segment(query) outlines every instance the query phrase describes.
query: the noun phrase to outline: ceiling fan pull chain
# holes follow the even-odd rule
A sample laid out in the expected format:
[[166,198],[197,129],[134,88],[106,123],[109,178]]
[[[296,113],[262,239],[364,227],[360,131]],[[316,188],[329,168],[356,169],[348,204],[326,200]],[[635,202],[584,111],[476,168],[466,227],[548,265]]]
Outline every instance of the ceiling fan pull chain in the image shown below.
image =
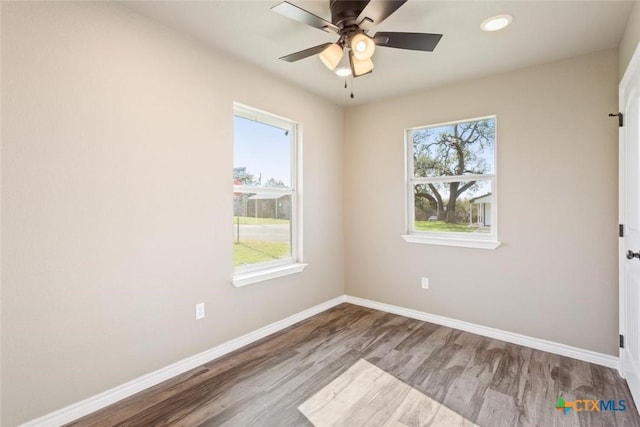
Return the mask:
[[350,98],[353,99],[354,99],[353,86],[354,88],[353,75],[352,73],[351,78],[351,91]]

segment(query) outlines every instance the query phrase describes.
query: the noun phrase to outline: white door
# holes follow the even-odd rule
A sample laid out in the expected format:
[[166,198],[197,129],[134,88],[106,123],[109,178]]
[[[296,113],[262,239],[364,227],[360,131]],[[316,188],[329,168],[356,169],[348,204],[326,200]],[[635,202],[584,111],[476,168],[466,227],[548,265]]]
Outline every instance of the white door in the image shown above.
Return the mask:
[[620,129],[620,156],[619,160],[620,174],[620,220],[624,227],[624,237],[620,239],[620,332],[624,337],[624,347],[620,351],[621,375],[626,378],[637,407],[640,402],[640,236],[640,125],[640,44],[620,84],[619,96],[620,110],[623,114],[624,125]]

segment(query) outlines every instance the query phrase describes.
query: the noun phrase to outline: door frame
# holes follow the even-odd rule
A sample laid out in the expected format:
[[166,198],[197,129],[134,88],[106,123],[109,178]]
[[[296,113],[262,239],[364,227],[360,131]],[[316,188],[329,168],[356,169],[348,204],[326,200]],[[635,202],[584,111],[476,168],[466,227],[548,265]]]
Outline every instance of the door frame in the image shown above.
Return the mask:
[[[624,237],[618,239],[619,287],[619,331],[620,335],[625,336],[627,331],[626,322],[626,285],[624,271],[626,259],[625,254],[626,249]],[[619,132],[619,157],[618,161],[619,169],[619,180],[618,184],[619,190],[619,224],[626,224],[625,211],[625,192],[626,188],[625,177],[625,164],[626,144],[624,128],[622,126]],[[619,84],[619,101],[618,99],[619,112],[624,112],[626,100],[623,96],[624,91],[634,78],[639,78],[640,74],[640,42],[639,42]],[[625,379],[625,370],[624,349],[620,347],[619,352],[618,372]]]

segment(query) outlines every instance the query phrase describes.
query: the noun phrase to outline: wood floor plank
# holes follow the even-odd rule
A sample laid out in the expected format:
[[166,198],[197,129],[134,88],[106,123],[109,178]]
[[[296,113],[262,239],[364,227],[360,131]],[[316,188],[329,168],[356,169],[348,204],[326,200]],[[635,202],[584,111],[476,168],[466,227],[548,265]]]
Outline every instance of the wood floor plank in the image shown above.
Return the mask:
[[477,420],[478,425],[484,426],[503,427],[512,427],[517,425],[516,421],[518,417],[518,413],[513,396],[509,396],[494,390],[488,389],[485,394],[485,398]]
[[[362,361],[379,373],[380,383],[370,382],[370,387],[350,408],[355,411],[334,417],[347,417],[350,426],[422,426],[447,427],[456,425],[489,427],[506,426],[540,427],[587,426],[617,426],[640,427],[640,419],[625,382],[615,370],[487,338],[441,326],[348,304],[342,304],[243,348],[81,419],[68,425],[97,427],[124,426],[216,426],[305,427],[313,425],[298,408]],[[561,395],[566,400],[626,400],[626,411],[557,411],[554,406]]]
[[466,362],[463,369],[457,377],[453,379],[443,399],[443,404],[458,413],[466,417],[475,418],[476,414],[469,410],[472,406],[472,400],[481,385],[480,379],[478,375],[479,371],[475,369],[476,365],[472,362],[477,348],[480,346],[484,339],[476,335],[468,334],[462,334],[456,342],[457,344],[461,346],[461,350],[457,356],[457,360],[461,362]]

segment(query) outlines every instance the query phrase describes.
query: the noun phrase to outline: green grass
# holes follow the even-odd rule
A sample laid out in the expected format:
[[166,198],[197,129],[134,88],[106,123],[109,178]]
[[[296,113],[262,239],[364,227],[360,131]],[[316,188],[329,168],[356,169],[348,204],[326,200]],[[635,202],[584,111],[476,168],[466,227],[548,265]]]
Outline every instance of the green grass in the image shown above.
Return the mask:
[[418,231],[448,232],[473,232],[477,230],[477,227],[466,224],[447,223],[443,221],[415,221],[415,229]]
[[251,217],[241,216],[239,217],[235,215],[233,221],[234,225],[238,223],[238,218],[241,225],[264,224],[289,224],[290,220],[286,219],[262,218]]
[[234,266],[238,267],[245,264],[252,264],[277,260],[277,259],[284,258],[290,255],[290,247],[288,242],[251,241],[243,241],[239,243],[234,241]]

